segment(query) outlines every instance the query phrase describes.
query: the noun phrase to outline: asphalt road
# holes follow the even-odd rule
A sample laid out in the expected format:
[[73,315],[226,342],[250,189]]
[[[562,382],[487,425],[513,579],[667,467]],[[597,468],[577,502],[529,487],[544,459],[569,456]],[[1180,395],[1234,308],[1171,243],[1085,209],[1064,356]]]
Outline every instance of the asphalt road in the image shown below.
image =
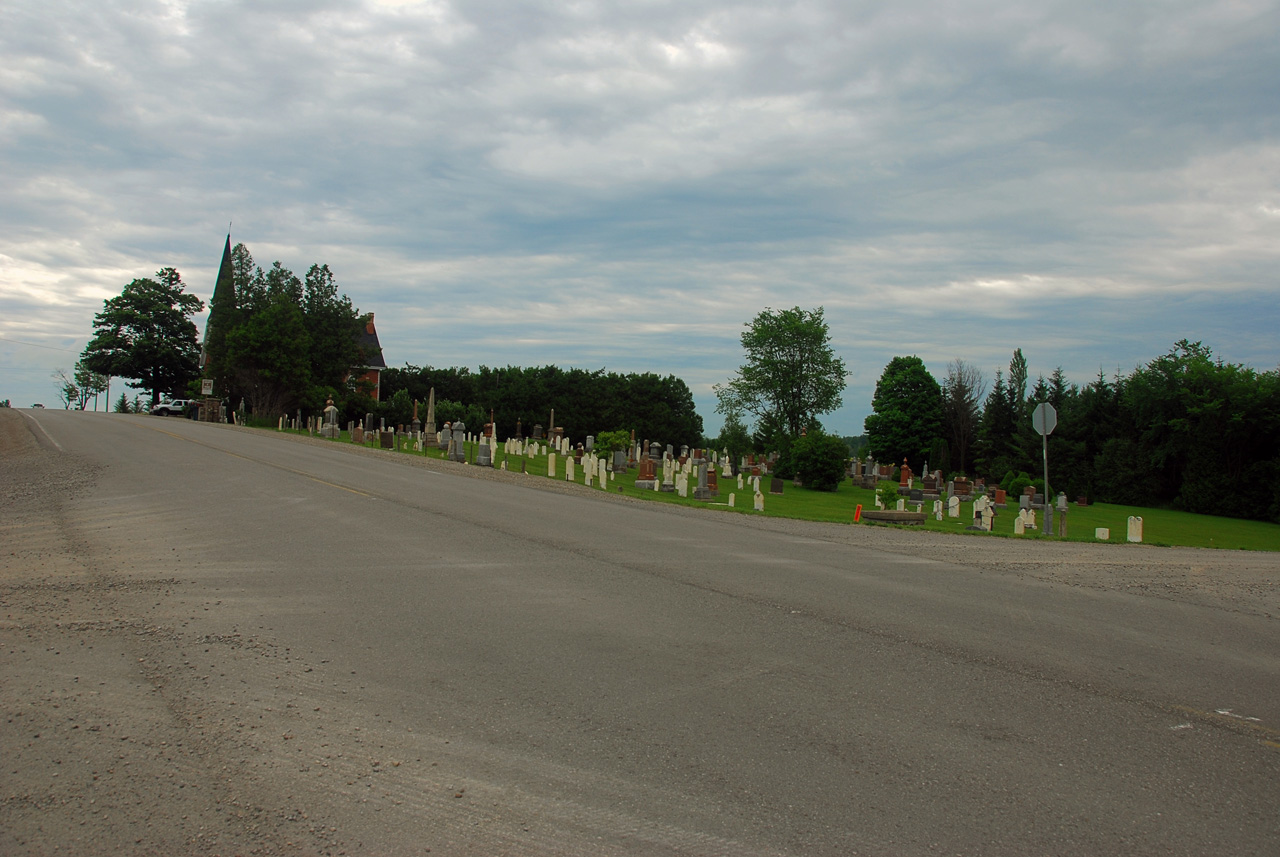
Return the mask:
[[[43,411],[21,417],[39,450],[9,448],[11,478],[32,483],[3,506],[5,781],[3,853],[758,854],[1280,854],[1280,636],[1276,618],[1257,611],[1030,579],[965,561],[976,540],[955,539],[954,557],[843,541],[838,525],[761,523],[748,516],[659,507],[526,477],[468,478],[458,466],[181,420]],[[977,550],[1029,550],[991,540]]]

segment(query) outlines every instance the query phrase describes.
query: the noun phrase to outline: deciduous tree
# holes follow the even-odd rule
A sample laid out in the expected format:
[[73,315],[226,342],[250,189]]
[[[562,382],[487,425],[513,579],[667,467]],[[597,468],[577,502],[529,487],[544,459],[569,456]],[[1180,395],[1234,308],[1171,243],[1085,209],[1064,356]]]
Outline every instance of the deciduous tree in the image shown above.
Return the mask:
[[740,339],[747,358],[735,377],[715,388],[720,414],[747,413],[755,417],[760,425],[775,424],[786,433],[785,438],[793,441],[803,429],[817,425],[817,418],[840,407],[847,374],[843,360],[834,354],[822,306],[813,311],[795,307],[785,310],[765,309],[748,324]]
[[943,428],[942,389],[918,356],[900,357],[890,360],[877,384],[872,403],[873,413],[866,418],[865,425],[872,453],[878,460],[896,462],[905,458],[915,468],[921,468],[932,444],[941,434]]

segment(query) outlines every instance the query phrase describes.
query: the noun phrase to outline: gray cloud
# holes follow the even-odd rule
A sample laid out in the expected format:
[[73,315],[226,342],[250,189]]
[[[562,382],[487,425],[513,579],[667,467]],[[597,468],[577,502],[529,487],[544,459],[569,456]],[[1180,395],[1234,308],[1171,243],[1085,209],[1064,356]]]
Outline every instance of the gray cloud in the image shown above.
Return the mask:
[[[5,4],[0,19],[0,340],[83,342],[103,298],[166,264],[182,269],[191,289],[207,299],[227,221],[262,264],[328,262],[359,307],[376,312],[389,361],[439,365],[558,363],[685,376],[713,428],[711,388],[738,366],[741,325],[766,306],[825,306],[836,343],[853,369],[844,409],[827,422],[840,432],[859,433],[878,373],[894,354],[918,353],[938,375],[957,356],[994,371],[1020,345],[1037,373],[1060,365],[1078,382],[1158,356],[1180,338],[1202,339],[1227,359],[1275,367],[1280,216],[1280,12],[1274,2],[1131,4],[926,3],[856,4],[369,2],[54,2]],[[62,355],[0,343],[0,367],[43,371]],[[52,398],[45,380],[11,396]]]

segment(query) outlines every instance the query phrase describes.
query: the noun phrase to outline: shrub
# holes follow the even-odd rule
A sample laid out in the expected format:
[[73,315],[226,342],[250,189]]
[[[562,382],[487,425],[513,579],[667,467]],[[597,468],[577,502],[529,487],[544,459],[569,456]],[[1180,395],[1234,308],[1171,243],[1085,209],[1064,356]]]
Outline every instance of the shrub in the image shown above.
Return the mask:
[[795,474],[807,488],[824,491],[835,491],[844,477],[846,468],[848,450],[842,438],[814,430],[796,440],[790,451],[791,464]]

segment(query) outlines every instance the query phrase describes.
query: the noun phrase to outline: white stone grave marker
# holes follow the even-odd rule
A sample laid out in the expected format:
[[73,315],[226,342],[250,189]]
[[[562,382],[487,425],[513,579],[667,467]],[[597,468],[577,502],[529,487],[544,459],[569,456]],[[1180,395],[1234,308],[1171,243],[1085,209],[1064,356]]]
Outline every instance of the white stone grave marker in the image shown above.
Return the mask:
[[754,511],[764,511],[764,495],[758,491],[754,495]]
[[1130,516],[1127,521],[1127,541],[1133,543],[1141,543],[1143,539],[1143,518],[1139,516]]
[[1095,538],[1099,540],[1109,540],[1110,533],[1109,528],[1095,528]]

